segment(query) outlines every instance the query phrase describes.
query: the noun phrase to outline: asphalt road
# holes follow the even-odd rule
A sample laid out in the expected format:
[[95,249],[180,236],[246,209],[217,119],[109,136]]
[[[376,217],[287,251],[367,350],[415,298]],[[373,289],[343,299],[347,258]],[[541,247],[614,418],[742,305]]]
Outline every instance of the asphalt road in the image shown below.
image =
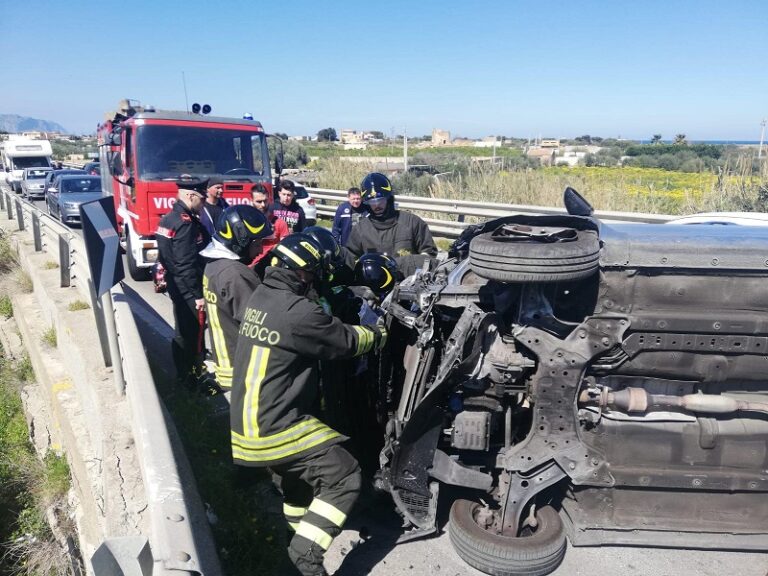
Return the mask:
[[[394,545],[401,531],[399,517],[392,512],[392,505],[384,498],[356,511],[349,519],[346,530],[335,540],[326,557],[326,569],[337,576],[411,576],[416,575],[479,576],[483,574],[464,563],[454,551],[448,537],[447,514],[451,502],[441,502],[439,513],[440,535],[431,538],[398,545]],[[753,553],[630,547],[573,547],[569,546],[564,561],[553,574],[557,576],[719,576],[734,574],[741,576],[768,576],[768,553]],[[127,278],[128,293],[147,352],[168,359],[169,339],[172,334],[172,312],[169,297],[154,292],[151,282],[135,282]],[[45,202],[35,201],[38,207],[45,212]],[[365,541],[360,538],[361,531],[368,536]]]

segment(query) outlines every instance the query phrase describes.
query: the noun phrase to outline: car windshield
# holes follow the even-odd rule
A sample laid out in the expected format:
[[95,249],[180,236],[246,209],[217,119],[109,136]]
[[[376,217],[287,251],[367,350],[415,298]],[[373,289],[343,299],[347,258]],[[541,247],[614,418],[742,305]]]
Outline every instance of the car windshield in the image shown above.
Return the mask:
[[42,157],[39,156],[35,157],[16,157],[12,160],[16,169],[21,169],[34,167],[49,166],[49,161],[47,157]]
[[27,179],[44,179],[46,175],[50,172],[50,170],[40,169],[28,169],[26,176]]
[[61,192],[66,193],[95,192],[100,191],[101,187],[100,186],[101,180],[98,178],[70,178],[61,180]]
[[182,174],[193,174],[201,177],[222,176],[234,179],[251,176],[269,176],[269,168],[264,134],[251,131],[236,126],[232,129],[180,126],[144,125],[137,129],[137,155],[138,177],[142,180],[160,180],[168,178],[175,178]]

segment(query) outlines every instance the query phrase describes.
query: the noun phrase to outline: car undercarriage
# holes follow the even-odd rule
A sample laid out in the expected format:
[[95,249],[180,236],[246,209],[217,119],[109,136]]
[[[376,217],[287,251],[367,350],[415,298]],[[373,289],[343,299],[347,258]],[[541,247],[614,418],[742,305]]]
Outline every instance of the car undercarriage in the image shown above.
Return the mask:
[[510,216],[468,228],[454,244],[447,260],[405,279],[385,302],[392,344],[379,363],[380,418],[385,428],[378,480],[412,528],[404,540],[436,532],[437,502],[441,484],[472,489],[476,497],[454,501],[450,516],[450,538],[459,555],[474,567],[491,574],[547,574],[556,568],[565,552],[566,535],[573,545],[632,544],[674,547],[768,550],[768,283],[768,228],[601,223],[577,193],[569,188],[565,197],[571,216]]

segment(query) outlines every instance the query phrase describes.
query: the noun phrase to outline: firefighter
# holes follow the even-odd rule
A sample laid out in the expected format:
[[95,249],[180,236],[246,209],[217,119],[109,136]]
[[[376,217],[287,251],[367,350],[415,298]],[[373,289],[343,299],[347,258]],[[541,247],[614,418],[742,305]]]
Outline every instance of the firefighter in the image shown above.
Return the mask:
[[362,180],[361,187],[364,202],[372,211],[368,218],[360,219],[357,226],[352,229],[346,248],[358,258],[367,252],[373,251],[383,253],[395,258],[401,273],[405,276],[411,275],[426,257],[433,258],[437,256],[437,248],[426,223],[416,215],[395,209],[391,181],[382,173],[370,173]]
[[199,216],[206,194],[207,180],[194,179],[186,175],[177,180],[178,194],[172,210],[161,218],[157,231],[159,259],[164,268],[167,291],[173,303],[175,332],[172,344],[172,355],[176,371],[177,382],[191,388],[196,387],[198,379],[202,373],[203,361],[203,326],[204,302],[202,290],[202,281],[204,262],[199,253],[208,244],[210,237],[200,223]]
[[231,407],[231,437],[234,462],[240,466],[268,467],[279,482],[284,498],[284,512],[289,524],[295,531],[288,549],[289,557],[302,575],[325,575],[322,563],[325,552],[340,531],[360,491],[361,475],[358,463],[339,443],[347,439],[317,418],[315,410],[319,393],[318,360],[359,356],[384,346],[387,334],[383,326],[364,327],[347,325],[324,312],[320,305],[306,297],[315,281],[322,280],[324,255],[322,247],[308,235],[297,233],[284,238],[272,251],[263,282],[253,293],[244,310],[235,357]]
[[[248,299],[260,282],[258,275],[247,266],[262,250],[262,240],[272,234],[272,228],[263,213],[252,206],[238,205],[224,210],[218,220],[213,238],[201,254],[208,262],[203,275],[203,293],[206,304],[209,334],[215,365],[215,383],[224,390],[230,390],[232,381],[232,364],[242,312]],[[218,390],[212,385],[209,391],[214,393]]]

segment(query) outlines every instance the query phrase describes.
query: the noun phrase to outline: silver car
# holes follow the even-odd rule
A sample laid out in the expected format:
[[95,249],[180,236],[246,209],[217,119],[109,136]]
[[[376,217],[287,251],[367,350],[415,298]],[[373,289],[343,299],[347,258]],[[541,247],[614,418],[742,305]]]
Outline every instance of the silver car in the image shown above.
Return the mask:
[[66,224],[80,224],[80,217],[79,206],[84,203],[101,198],[101,180],[99,176],[80,175],[69,175],[56,178],[52,186],[46,194],[46,201],[48,213],[57,218]]
[[24,169],[21,182],[21,187],[22,197],[26,199],[42,199],[45,195],[45,176],[53,170],[48,167],[31,167]]

